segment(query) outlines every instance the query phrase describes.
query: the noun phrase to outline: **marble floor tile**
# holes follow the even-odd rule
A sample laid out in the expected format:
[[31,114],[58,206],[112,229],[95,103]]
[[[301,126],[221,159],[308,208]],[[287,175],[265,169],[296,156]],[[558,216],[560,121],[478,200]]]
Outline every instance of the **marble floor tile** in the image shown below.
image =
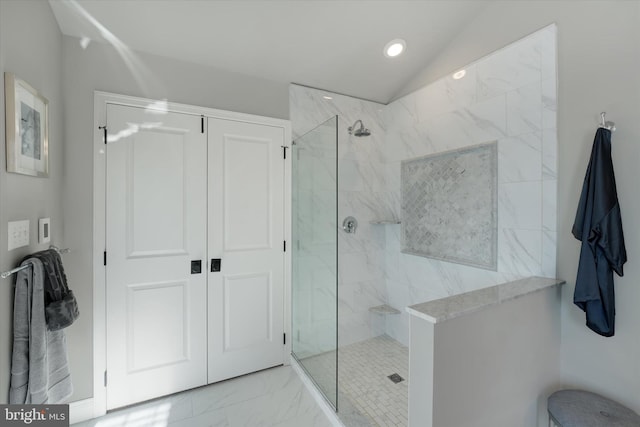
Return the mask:
[[116,410],[98,418],[75,424],[73,426],[84,427],[118,427],[122,426],[131,427],[155,427],[166,426],[172,423],[192,417],[192,402],[190,396],[185,392],[161,398]]
[[230,406],[226,408],[231,427],[263,427],[275,426],[294,417],[305,417],[318,409],[318,405],[294,372],[284,386],[275,392],[265,394],[259,397]]
[[116,410],[98,418],[75,424],[74,427],[237,427],[282,426],[327,427],[331,424],[290,366],[282,366],[195,389],[121,409]]
[[175,422],[169,423],[167,427],[230,427],[230,425],[225,409],[221,408],[219,410],[208,412]]
[[276,424],[277,427],[330,427],[333,425],[327,418],[322,411],[318,409],[318,411],[314,413],[304,415],[292,418],[281,423]]

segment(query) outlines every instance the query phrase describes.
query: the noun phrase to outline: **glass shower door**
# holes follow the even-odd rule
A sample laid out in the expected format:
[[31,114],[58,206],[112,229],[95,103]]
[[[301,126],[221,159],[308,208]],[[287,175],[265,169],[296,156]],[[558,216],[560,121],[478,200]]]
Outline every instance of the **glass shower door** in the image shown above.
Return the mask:
[[338,120],[337,116],[328,120],[293,142],[292,187],[293,268],[292,277],[292,354],[329,402],[337,409],[337,286],[338,280],[337,247],[337,141]]

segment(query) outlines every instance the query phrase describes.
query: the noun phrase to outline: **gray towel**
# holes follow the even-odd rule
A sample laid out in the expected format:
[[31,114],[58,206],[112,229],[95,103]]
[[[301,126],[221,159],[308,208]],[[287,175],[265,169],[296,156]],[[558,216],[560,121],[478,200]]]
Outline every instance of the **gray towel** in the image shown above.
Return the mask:
[[44,300],[44,271],[42,262],[34,257],[23,261],[21,265],[30,264],[31,268],[24,269],[17,273],[14,304],[13,347],[9,404],[32,404],[61,403],[71,396],[73,389],[68,365],[66,339],[64,331],[49,331],[46,326]]
[[49,249],[43,251],[37,252],[26,258],[36,258],[42,262],[44,273],[44,288],[45,316],[48,329],[52,331],[63,329],[69,326],[78,318],[79,314],[77,303],[72,291],[69,289],[61,258],[59,252],[54,249]]

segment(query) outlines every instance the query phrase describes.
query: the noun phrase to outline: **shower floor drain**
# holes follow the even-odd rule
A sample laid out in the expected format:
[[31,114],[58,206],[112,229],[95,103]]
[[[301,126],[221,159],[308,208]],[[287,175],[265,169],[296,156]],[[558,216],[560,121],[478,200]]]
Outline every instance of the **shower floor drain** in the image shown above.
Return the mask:
[[388,376],[388,377],[393,383],[397,383],[396,384],[401,382],[405,380],[398,374],[396,373],[393,374]]

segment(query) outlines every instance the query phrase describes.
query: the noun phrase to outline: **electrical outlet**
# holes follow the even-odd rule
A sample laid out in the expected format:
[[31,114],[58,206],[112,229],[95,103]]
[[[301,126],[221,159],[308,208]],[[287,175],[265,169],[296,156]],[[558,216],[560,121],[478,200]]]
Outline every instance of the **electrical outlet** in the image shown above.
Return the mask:
[[8,250],[10,251],[17,248],[29,245],[29,220],[24,220],[20,221],[12,221],[8,222]]

